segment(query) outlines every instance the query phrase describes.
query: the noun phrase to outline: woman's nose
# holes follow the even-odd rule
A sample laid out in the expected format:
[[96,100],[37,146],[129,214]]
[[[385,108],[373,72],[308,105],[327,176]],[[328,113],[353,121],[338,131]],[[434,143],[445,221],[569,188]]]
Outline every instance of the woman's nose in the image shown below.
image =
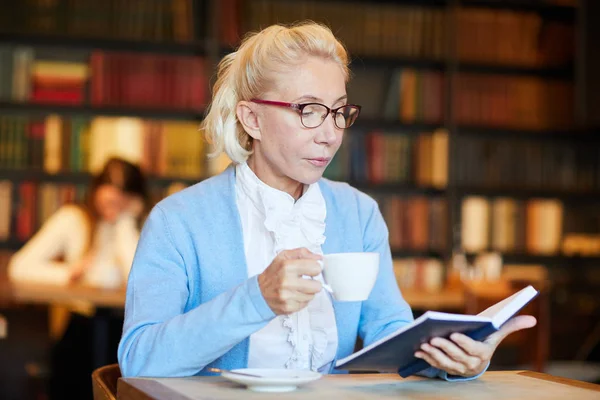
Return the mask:
[[335,124],[334,117],[335,119],[335,114],[329,113],[321,125],[317,128],[319,132],[316,137],[316,141],[319,143],[331,144],[336,141],[338,132],[342,132]]

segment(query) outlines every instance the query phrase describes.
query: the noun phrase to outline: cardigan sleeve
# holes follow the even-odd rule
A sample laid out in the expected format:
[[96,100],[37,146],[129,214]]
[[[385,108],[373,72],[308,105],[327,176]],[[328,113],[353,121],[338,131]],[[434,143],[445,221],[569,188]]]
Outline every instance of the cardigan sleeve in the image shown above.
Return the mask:
[[381,214],[374,200],[367,198],[359,202],[359,211],[361,220],[364,221],[363,240],[363,250],[367,252],[378,252],[380,256],[379,272],[374,286],[368,299],[362,303],[359,329],[359,333],[366,346],[382,338],[414,320],[411,308],[403,298],[397,284],[393,269],[391,253],[388,238],[388,230]]
[[119,362],[123,376],[190,376],[198,373],[207,365],[227,352],[240,342],[264,326],[275,317],[261,293],[256,276],[185,313],[185,308],[189,294],[184,258],[176,246],[177,241],[171,236],[166,215],[159,205],[154,208],[144,225],[133,262],[127,288],[124,329],[118,351]]
[[[388,237],[388,230],[382,215],[375,201],[369,198],[363,201],[360,210],[361,218],[366,222],[363,237],[364,251],[378,252],[380,256],[380,270],[374,287],[369,298],[362,305],[359,332],[366,346],[388,335],[414,320],[411,308],[403,298],[398,287],[393,269],[391,253]],[[449,381],[463,381],[475,379],[483,373],[473,377],[462,377],[449,375],[444,371],[431,367],[418,374],[432,378],[437,377]]]

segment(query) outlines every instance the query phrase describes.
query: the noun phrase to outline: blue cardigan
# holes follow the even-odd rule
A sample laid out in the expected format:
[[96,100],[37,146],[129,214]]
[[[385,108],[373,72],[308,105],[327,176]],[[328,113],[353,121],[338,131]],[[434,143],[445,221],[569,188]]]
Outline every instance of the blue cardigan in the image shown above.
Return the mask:
[[[204,375],[207,367],[230,369],[247,367],[249,336],[263,327],[275,317],[261,293],[256,276],[248,278],[243,241],[243,234],[235,197],[235,169],[230,167],[221,174],[190,187],[163,200],[152,210],[142,230],[128,282],[123,335],[118,350],[119,363],[124,376],[151,376],[170,377]],[[333,302],[338,334],[337,358],[348,357],[353,351],[358,334],[367,346],[413,320],[411,309],[401,295],[394,276],[386,226],[375,200],[346,184],[322,179],[319,183],[327,208],[324,253],[374,251],[379,252],[381,261],[379,274],[369,299],[362,302]],[[425,375],[449,379],[443,371],[429,369]]]

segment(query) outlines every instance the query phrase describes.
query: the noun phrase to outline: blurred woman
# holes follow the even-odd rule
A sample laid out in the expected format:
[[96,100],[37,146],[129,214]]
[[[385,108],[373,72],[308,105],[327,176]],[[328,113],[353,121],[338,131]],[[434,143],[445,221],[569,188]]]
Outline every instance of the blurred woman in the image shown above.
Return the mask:
[[[8,272],[12,281],[66,286],[74,283],[103,288],[125,287],[139,237],[139,228],[148,208],[148,198],[145,179],[139,167],[121,159],[113,158],[108,160],[101,172],[93,178],[85,204],[79,205],[66,205],[60,208],[10,261]],[[91,304],[72,303],[69,307],[70,314],[68,326],[52,350],[50,389],[51,398],[92,398],[90,375],[93,368],[91,354],[93,339],[92,320],[95,310]],[[108,362],[116,362],[116,352],[123,320],[122,315],[114,315],[109,322]]]

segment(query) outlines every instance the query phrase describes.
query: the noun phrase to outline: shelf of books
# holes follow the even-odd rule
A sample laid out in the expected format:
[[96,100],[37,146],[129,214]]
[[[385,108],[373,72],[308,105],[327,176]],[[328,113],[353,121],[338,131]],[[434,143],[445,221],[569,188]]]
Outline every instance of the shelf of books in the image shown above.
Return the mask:
[[97,171],[108,157],[115,154],[139,163],[148,176],[151,195],[157,201],[176,188],[196,182],[206,177],[208,168],[203,141],[198,127],[208,101],[210,72],[207,52],[207,25],[210,2],[201,0],[184,0],[131,2],[82,0],[77,2],[60,0],[51,2],[12,2],[0,16],[0,203],[0,246],[14,250],[19,248],[61,204],[82,200],[91,174]]
[[[344,144],[325,173],[328,178],[345,181],[376,198],[390,231],[390,243],[394,257],[405,266],[403,290],[420,289],[419,271],[435,278],[427,284],[443,288],[445,265],[452,249],[462,249],[470,254],[493,250],[506,254],[506,261],[525,261],[562,264],[600,256],[593,250],[600,223],[593,218],[583,219],[600,194],[600,135],[575,125],[576,62],[575,47],[578,9],[573,1],[515,1],[453,0],[352,2],[352,8],[339,1],[239,0],[154,0],[142,3],[56,0],[50,4],[33,2],[26,14],[20,4],[12,5],[20,16],[13,21],[0,20],[0,199],[19,209],[14,219],[0,216],[0,241],[15,247],[38,227],[49,211],[29,213],[25,209],[48,210],[80,195],[77,188],[85,183],[102,158],[114,148],[131,149],[129,157],[140,161],[160,199],[172,182],[189,184],[210,175],[198,127],[209,98],[209,81],[220,54],[236,46],[244,33],[274,23],[310,19],[328,24],[350,50],[352,77],[348,89],[350,101],[363,105],[360,121],[345,133]],[[51,207],[33,202],[50,201]]]
[[154,53],[176,55],[206,55],[206,43],[191,40],[178,42],[172,41],[157,42],[148,37],[132,38],[124,39],[100,37],[83,37],[71,36],[64,34],[54,34],[46,35],[39,33],[35,34],[27,33],[14,33],[0,32],[0,42],[17,47],[23,46],[28,47],[34,46],[36,47],[57,49],[58,48],[67,48],[90,51],[94,50],[115,51],[120,51],[140,53]]
[[508,197],[487,198],[480,196],[471,196],[463,199],[461,204],[462,248],[469,253],[475,253],[493,250],[502,253],[506,261],[520,263],[527,262],[567,266],[586,263],[600,264],[600,235],[597,230],[600,225],[600,217],[597,212],[598,200],[584,204],[568,204],[558,199],[548,198],[517,199]]
[[193,44],[206,37],[206,23],[209,19],[209,2],[204,0],[178,0],[160,1],[152,0],[137,2],[82,0],[78,1],[58,0],[50,2],[41,1],[21,2],[12,2],[6,5],[0,19],[4,40],[24,37],[29,39],[34,38],[45,43],[69,46],[89,40],[108,40],[117,47],[129,42],[137,43],[151,43],[156,46],[163,44],[176,46],[182,44]]

